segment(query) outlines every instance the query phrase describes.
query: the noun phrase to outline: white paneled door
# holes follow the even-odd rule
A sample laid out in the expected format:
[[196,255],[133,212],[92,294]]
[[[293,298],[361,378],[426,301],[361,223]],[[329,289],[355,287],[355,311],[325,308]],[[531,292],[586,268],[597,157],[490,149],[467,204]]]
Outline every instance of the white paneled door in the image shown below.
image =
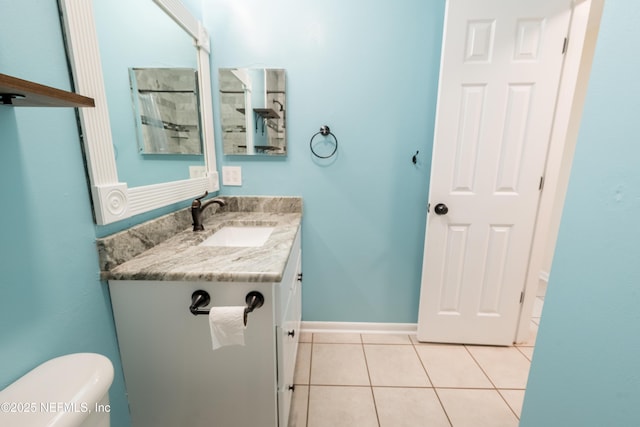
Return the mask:
[[419,341],[509,345],[514,341],[529,258],[546,155],[551,132],[571,10],[570,0],[448,0],[446,13],[430,187],[418,326]]

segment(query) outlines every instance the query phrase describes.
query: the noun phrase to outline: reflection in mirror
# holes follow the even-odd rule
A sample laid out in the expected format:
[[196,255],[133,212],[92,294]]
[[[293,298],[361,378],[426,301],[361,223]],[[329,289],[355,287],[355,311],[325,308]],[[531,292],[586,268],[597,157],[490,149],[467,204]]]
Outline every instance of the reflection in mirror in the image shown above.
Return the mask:
[[198,107],[197,76],[195,69],[156,68],[131,68],[130,73],[131,87],[138,133],[139,151],[145,154],[202,154]]
[[219,69],[220,109],[223,144],[223,154],[228,155],[286,155],[286,112],[285,69],[259,69],[231,68],[229,69]]

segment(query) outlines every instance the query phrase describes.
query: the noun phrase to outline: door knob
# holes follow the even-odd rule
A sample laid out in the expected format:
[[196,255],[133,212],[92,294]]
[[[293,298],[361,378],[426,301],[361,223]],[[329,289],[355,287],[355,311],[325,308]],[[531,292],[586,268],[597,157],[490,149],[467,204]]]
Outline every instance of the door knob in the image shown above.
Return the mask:
[[448,208],[445,204],[441,203],[438,203],[434,208],[434,212],[438,215],[446,215],[448,212]]

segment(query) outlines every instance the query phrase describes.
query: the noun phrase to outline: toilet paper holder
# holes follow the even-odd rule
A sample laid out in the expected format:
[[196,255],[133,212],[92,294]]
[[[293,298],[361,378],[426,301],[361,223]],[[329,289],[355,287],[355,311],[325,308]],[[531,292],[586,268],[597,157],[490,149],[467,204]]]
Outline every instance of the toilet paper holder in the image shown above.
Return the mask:
[[[210,303],[211,299],[209,293],[203,290],[196,290],[191,297],[191,304],[189,308],[190,312],[194,315],[208,315],[211,310],[202,308]],[[245,301],[247,305],[244,310],[244,314],[243,318],[245,327],[247,324],[247,317],[249,313],[260,307],[264,304],[264,297],[259,291],[251,291],[245,296]]]

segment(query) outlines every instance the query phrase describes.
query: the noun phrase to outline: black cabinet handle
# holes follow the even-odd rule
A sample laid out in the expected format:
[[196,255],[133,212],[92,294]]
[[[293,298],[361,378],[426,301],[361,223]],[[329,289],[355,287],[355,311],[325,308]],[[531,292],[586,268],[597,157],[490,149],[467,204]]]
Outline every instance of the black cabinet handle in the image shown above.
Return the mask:
[[292,331],[288,331],[287,334],[287,335],[291,337],[295,337],[295,330],[290,330]]

